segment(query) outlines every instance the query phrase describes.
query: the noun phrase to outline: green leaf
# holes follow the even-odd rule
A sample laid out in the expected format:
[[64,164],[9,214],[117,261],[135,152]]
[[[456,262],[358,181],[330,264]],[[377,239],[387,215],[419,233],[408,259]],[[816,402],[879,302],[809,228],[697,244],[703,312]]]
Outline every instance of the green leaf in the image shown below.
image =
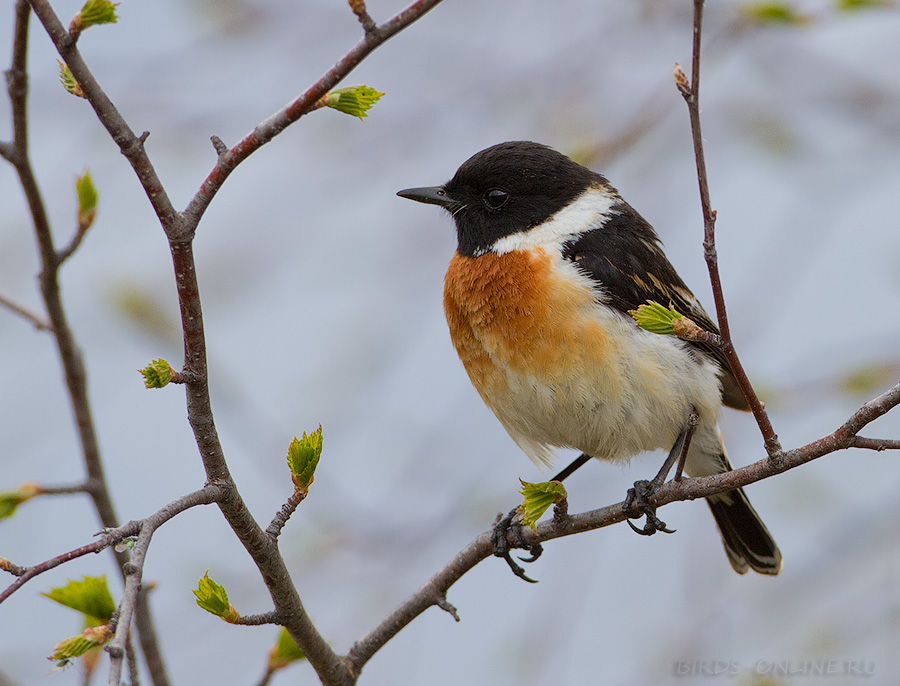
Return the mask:
[[227,593],[224,587],[209,578],[208,569],[205,576],[198,581],[198,589],[193,591],[198,605],[203,609],[231,623],[237,620],[240,616],[229,602]]
[[66,63],[61,61],[57,60],[60,68],[59,75],[60,80],[65,90],[74,96],[84,98],[84,94],[80,86]]
[[742,11],[750,19],[759,24],[803,25],[810,22],[810,16],[799,14],[789,3],[774,1],[762,1],[743,5]]
[[138,370],[143,376],[146,388],[162,388],[171,382],[173,371],[168,362],[161,358],[153,361],[145,368]]
[[12,517],[19,505],[42,493],[42,489],[38,484],[32,483],[24,483],[14,489],[5,491],[0,491],[0,520],[7,518]]
[[121,540],[113,546],[116,553],[121,553],[133,549],[136,543],[136,537],[130,536]]
[[80,13],[81,21],[81,29],[94,25],[117,22],[116,8],[121,3],[114,3],[107,0],[87,0],[82,8]]
[[78,224],[81,231],[87,230],[93,222],[96,214],[96,208],[98,200],[98,194],[88,170],[84,174],[76,179],[76,191],[79,205],[78,212]]
[[82,613],[103,623],[109,622],[117,608],[108,588],[106,575],[97,577],[84,576],[81,581],[69,580],[66,586],[54,588],[43,595],[65,606]]
[[273,646],[269,653],[267,671],[270,674],[276,671],[284,668],[297,661],[305,659],[305,655],[284,627],[282,627],[280,631],[277,643]]
[[835,0],[835,7],[838,12],[854,12],[868,9],[885,8],[892,6],[889,0]]
[[56,661],[58,667],[65,667],[71,659],[83,655],[93,649],[103,645],[113,638],[114,633],[107,623],[99,626],[86,628],[81,634],[65,639],[57,644],[52,655],[47,658]]
[[522,486],[523,503],[518,508],[523,525],[528,526],[535,530],[537,522],[549,508],[567,497],[567,493],[562,483],[557,481],[534,483],[526,482],[520,479]]
[[368,111],[385,94],[366,86],[355,86],[331,91],[325,96],[325,105],[340,111],[363,119],[368,116]]
[[292,474],[292,480],[297,490],[306,492],[314,479],[314,474],[320,458],[323,446],[323,437],[321,424],[317,430],[308,435],[304,431],[300,440],[295,436],[290,444],[287,456],[287,462]]
[[651,300],[646,303],[641,305],[635,310],[630,310],[629,313],[639,325],[642,328],[653,333],[670,335],[673,334],[672,322],[685,316],[680,313],[670,304],[669,308],[664,307],[657,302]]
[[900,372],[900,366],[895,362],[881,362],[857,368],[837,379],[840,390],[846,393],[856,395],[869,395],[883,390],[888,387]]
[[79,204],[79,211],[84,212],[95,209],[98,201],[98,194],[91,178],[89,171],[86,169],[84,174],[76,179],[76,188]]

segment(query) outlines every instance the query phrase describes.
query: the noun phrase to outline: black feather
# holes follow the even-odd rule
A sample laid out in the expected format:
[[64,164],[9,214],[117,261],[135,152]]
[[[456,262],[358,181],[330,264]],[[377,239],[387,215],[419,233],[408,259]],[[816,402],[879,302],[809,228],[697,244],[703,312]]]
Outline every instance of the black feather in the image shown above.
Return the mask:
[[[613,207],[613,213],[599,226],[566,243],[563,248],[563,256],[571,261],[600,285],[606,297],[604,303],[626,314],[651,299],[665,306],[672,305],[706,331],[719,334],[717,327],[681,279],[663,252],[659,240],[650,224],[624,201]],[[724,353],[717,345],[691,342],[694,349],[719,364],[723,388],[723,402],[731,408],[749,410],[746,400],[739,388]]]

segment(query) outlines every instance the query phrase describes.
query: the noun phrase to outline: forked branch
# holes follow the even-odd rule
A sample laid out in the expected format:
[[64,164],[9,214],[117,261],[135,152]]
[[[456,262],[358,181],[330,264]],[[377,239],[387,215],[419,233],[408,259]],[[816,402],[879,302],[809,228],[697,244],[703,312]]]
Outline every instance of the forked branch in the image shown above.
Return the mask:
[[692,58],[691,78],[689,82],[680,67],[676,63],[675,82],[688,107],[704,224],[704,254],[709,273],[722,342],[722,349],[727,358],[733,373],[753,413],[764,439],[764,445],[769,457],[776,457],[782,449],[763,404],[753,388],[736,352],[731,335],[721,280],[718,268],[715,240],[716,213],[711,204],[701,129],[699,99],[701,46],[704,0],[694,0]]

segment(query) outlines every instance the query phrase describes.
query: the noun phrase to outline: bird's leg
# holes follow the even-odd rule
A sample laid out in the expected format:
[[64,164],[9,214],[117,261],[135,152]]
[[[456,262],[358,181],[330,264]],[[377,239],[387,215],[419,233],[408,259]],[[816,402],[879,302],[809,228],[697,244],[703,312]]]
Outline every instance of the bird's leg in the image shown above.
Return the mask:
[[[683,469],[693,434],[699,422],[699,418],[696,412],[692,411],[685,426],[673,446],[662,467],[657,474],[651,481],[641,480],[635,482],[633,488],[629,489],[623,507],[629,526],[637,533],[648,536],[660,531],[667,533],[675,533],[667,528],[665,523],[656,516],[656,509],[648,504],[648,499],[664,482],[673,465],[677,464],[674,480],[680,480]],[[641,529],[635,526],[629,519],[646,517],[645,525]]]
[[589,461],[591,457],[584,453],[583,453],[576,458],[566,467],[553,477],[550,481],[557,481],[561,482]]
[[[525,574],[524,569],[511,558],[511,549],[516,548],[525,549],[530,553],[530,557],[519,557],[521,561],[528,563],[534,562],[541,556],[543,549],[541,545],[536,543],[528,543],[524,541],[521,524],[517,522],[518,506],[496,522],[492,531],[492,546],[494,555],[505,560],[514,574],[525,581],[532,583],[537,583]],[[590,460],[590,456],[583,453],[550,480],[561,482]],[[515,539],[513,546],[510,545],[508,537],[510,531]]]
[[690,413],[687,424],[684,431],[684,436],[680,455],[673,478],[676,482],[681,481],[683,472],[693,435],[699,423],[699,417],[695,410]]

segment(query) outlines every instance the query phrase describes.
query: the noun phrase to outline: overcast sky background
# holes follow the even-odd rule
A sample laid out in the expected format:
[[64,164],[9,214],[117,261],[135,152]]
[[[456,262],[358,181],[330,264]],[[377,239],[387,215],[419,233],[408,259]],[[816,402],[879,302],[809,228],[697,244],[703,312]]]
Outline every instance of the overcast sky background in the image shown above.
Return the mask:
[[[446,2],[381,48],[344,83],[369,85],[387,93],[364,123],[329,109],[313,113],[263,148],[231,176],[200,225],[196,245],[217,424],[234,477],[259,522],[267,523],[292,490],[283,457],[292,435],[324,425],[325,449],[311,494],[285,528],[281,543],[302,598],[322,633],[342,653],[517,500],[518,480],[547,477],[528,462],[472,389],[450,343],[441,308],[442,276],[456,243],[450,217],[394,196],[400,188],[441,183],[470,155],[504,139],[544,141],[601,171],[656,228],[682,277],[711,311],[687,112],[670,78],[674,61],[690,64],[690,1],[683,1]],[[858,451],[834,455],[747,489],[784,553],[784,571],[776,579],[732,573],[705,505],[679,502],[661,513],[677,535],[640,538],[623,525],[552,543],[528,571],[540,584],[522,584],[499,560],[482,563],[449,591],[463,622],[431,608],[366,665],[360,684],[689,684],[675,675],[679,661],[736,660],[744,684],[769,661],[862,660],[876,669],[866,683],[892,683],[900,668],[900,544],[897,455]],[[803,27],[753,27],[743,19],[737,3],[720,1],[708,5],[702,111],[721,266],[735,340],[786,448],[832,432],[858,406],[900,379],[900,70],[900,14],[895,8],[839,15],[826,1],[797,3],[812,19]],[[85,102],[63,92],[50,43],[36,20],[31,28],[32,157],[57,238],[65,243],[75,223],[73,179],[88,166],[101,194],[97,222],[62,274],[65,304],[85,357],[96,426],[121,520],[141,518],[204,482],[179,387],[146,392],[136,369],[159,356],[181,365],[177,303],[166,241],[133,174]],[[230,145],[317,79],[360,37],[360,27],[343,1],[245,0],[128,2],[119,7],[120,24],[86,31],[79,44],[93,72],[136,131],[151,131],[147,149],[176,207],[183,208],[214,164],[213,133]],[[254,684],[277,630],[228,626],[196,607],[191,591],[207,568],[245,615],[271,609],[255,568],[214,507],[187,512],[156,533],[144,571],[173,684]],[[27,481],[68,484],[83,475],[53,341],[0,309],[0,490]],[[116,598],[122,590],[110,557],[86,557],[34,580],[0,608],[0,670],[20,684],[77,685],[77,669],[51,675],[46,657],[57,641],[80,630],[79,617],[37,594],[81,575],[107,573]],[[31,501],[0,527],[0,555],[23,565],[89,542],[98,525],[85,497]],[[34,243],[20,190],[8,165],[0,165],[0,292],[39,311]],[[633,481],[656,473],[661,454],[621,467],[590,463],[568,482],[572,512],[619,502]],[[740,466],[764,455],[753,418],[727,410],[722,426],[730,456]],[[0,9],[0,64],[9,66],[12,7]],[[900,412],[869,426],[865,435],[900,437]],[[275,676],[275,684],[317,682],[308,664]],[[402,7],[396,0],[371,1],[370,11],[380,22]],[[9,138],[8,106],[0,107],[0,138]],[[61,17],[73,16],[81,2],[57,2]],[[860,683],[847,675],[828,683]]]

